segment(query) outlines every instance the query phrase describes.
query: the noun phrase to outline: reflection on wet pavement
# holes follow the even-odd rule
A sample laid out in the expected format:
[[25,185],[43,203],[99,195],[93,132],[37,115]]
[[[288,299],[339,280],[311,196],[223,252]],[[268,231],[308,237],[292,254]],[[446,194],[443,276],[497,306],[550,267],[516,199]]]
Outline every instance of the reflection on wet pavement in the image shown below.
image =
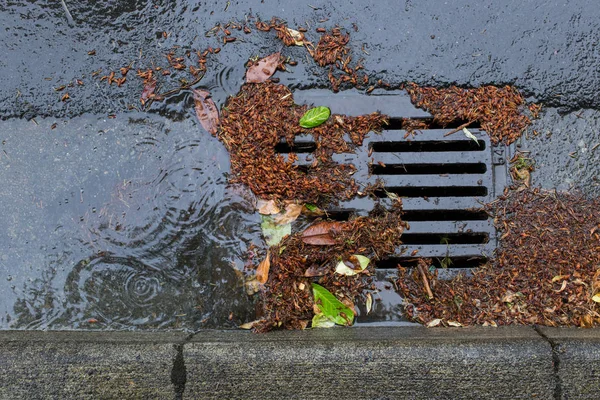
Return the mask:
[[3,147],[8,158],[3,159],[2,180],[9,183],[0,192],[1,201],[7,211],[1,219],[9,234],[0,240],[3,273],[10,278],[10,287],[3,289],[0,304],[3,310],[1,327],[24,328],[105,328],[226,327],[247,320],[251,304],[244,294],[242,277],[243,257],[249,243],[260,240],[259,224],[254,213],[252,196],[236,187],[227,187],[228,156],[221,144],[191,121],[171,122],[162,118],[140,114],[123,121],[88,116],[72,120],[54,131],[49,128],[52,121],[38,121],[39,125],[21,121],[4,123],[5,131],[10,132]]

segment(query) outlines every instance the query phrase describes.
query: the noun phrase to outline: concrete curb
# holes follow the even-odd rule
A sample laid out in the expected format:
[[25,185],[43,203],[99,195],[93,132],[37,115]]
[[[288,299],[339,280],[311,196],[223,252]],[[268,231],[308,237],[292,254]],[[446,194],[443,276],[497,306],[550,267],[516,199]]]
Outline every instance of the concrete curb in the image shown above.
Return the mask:
[[0,331],[0,398],[5,399],[147,399],[237,399],[261,399],[276,398],[309,399],[339,397],[357,399],[518,399],[522,398],[561,399],[591,398],[600,391],[600,330],[557,329],[521,327],[498,328],[428,329],[417,327],[375,327],[272,333],[260,336],[240,331],[203,331],[196,334],[135,332],[52,332]]

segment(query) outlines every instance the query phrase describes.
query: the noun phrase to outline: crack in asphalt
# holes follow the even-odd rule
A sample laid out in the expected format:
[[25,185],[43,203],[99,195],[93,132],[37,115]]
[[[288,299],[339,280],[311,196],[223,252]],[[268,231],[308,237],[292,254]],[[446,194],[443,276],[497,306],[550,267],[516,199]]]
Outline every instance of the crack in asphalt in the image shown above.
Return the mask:
[[558,352],[558,344],[551,339],[541,331],[537,325],[534,325],[533,328],[535,332],[547,342],[548,342],[551,347],[552,352],[553,370],[553,376],[555,385],[554,390],[554,400],[561,400],[563,397],[562,383],[559,372],[560,370],[560,358]]

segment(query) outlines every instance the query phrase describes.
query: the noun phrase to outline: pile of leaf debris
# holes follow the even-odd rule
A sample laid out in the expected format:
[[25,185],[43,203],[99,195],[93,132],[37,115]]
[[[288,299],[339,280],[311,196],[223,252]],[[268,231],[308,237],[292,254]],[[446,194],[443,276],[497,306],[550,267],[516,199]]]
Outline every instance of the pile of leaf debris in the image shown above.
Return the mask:
[[[259,197],[268,199],[291,200],[307,203],[322,203],[337,200],[348,200],[358,192],[358,186],[352,178],[355,169],[354,165],[334,163],[332,154],[352,152],[356,146],[362,145],[364,137],[371,132],[380,131],[388,118],[378,113],[355,117],[339,115],[329,115],[329,110],[323,107],[313,110],[312,120],[325,123],[311,128],[311,123],[303,127],[298,123],[309,107],[294,104],[292,93],[286,86],[268,81],[245,84],[237,95],[229,98],[223,109],[218,136],[229,152],[231,160],[231,183],[244,183]],[[290,148],[294,149],[294,139],[300,135],[311,136],[316,147],[309,164],[298,166],[296,153],[289,153],[287,158],[277,152],[276,148],[285,141]],[[343,137],[348,134],[352,142],[347,142]]]
[[397,286],[406,299],[406,314],[413,319],[429,326],[446,325],[456,326],[481,324],[486,325],[530,324],[590,327],[600,325],[600,198],[588,200],[581,195],[521,188],[508,194],[489,206],[494,213],[496,226],[502,232],[501,245],[493,261],[469,277],[461,275],[449,281],[440,280],[426,265],[412,272],[400,267]]
[[[401,219],[401,202],[396,198],[389,210],[379,205],[367,216],[354,217],[348,221],[328,221],[318,220],[304,230],[287,236],[268,250],[265,260],[257,267],[257,278],[264,286],[260,292],[261,308],[257,320],[245,326],[263,332],[276,328],[303,329],[309,325],[313,327],[330,327],[334,325],[352,325],[356,314],[355,301],[361,297],[368,310],[373,303],[370,294],[362,296],[363,289],[370,287],[374,260],[393,254],[398,251],[401,236],[407,225]],[[283,218],[295,209],[299,212],[301,207],[290,203]]]
[[[499,87],[489,85],[476,88],[461,88],[454,86],[440,89],[432,87],[421,87],[413,83],[408,83],[405,88],[411,97],[413,104],[430,112],[433,116],[433,123],[445,126],[451,123],[463,122],[459,130],[477,123],[487,132],[493,144],[501,143],[510,144],[519,138],[530,124],[532,118],[537,118],[541,106],[534,104],[530,104],[526,107],[525,99],[517,89],[511,86]],[[430,124],[422,122],[413,125],[408,120],[405,129],[410,130],[425,129]],[[529,109],[530,117],[523,112]]]

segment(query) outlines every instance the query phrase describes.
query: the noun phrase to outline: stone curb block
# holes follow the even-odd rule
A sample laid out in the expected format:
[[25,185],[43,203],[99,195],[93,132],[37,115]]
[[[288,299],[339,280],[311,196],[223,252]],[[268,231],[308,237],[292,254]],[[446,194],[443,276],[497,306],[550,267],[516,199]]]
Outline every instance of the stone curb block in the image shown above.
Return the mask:
[[183,352],[187,373],[187,380],[184,398],[223,399],[330,399],[334,398],[355,399],[493,399],[552,398],[555,387],[551,345],[531,328],[447,329],[406,328],[366,328],[319,330],[300,332],[276,332],[264,335],[255,335],[242,332],[219,333],[202,331],[184,346]]
[[177,351],[176,346],[185,340],[186,334],[154,333],[97,332],[40,332],[6,331],[0,333],[0,399],[173,399],[174,389],[171,380],[171,372]]

